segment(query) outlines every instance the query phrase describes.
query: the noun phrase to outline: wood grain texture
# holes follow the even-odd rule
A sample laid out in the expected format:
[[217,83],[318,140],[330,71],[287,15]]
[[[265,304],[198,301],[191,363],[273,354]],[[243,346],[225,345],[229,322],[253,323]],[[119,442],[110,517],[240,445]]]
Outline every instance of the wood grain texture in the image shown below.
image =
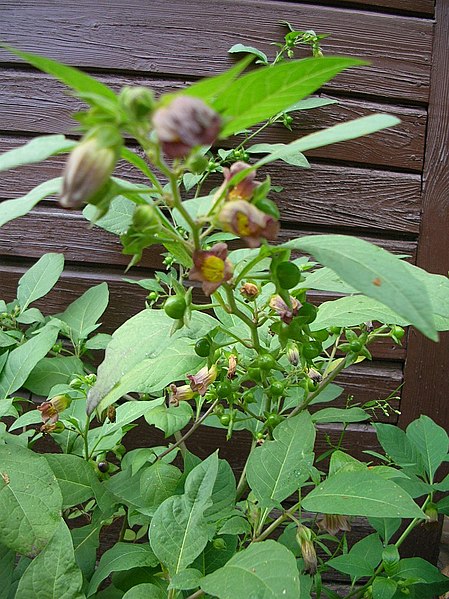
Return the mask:
[[[423,208],[420,239],[417,259],[418,265],[432,272],[447,275],[449,268],[449,239],[447,227],[449,188],[449,80],[447,76],[449,69],[448,41],[449,37],[449,3],[445,0],[436,0],[436,23],[432,77],[432,87],[423,188]],[[417,332],[410,334],[410,343],[406,368],[406,383],[404,389],[405,404],[400,423],[404,426],[424,412],[445,428],[449,428],[449,405],[447,400],[449,393],[449,379],[446,375],[449,368],[449,334],[445,333],[440,335],[440,343],[436,344],[424,338]]]
[[[417,171],[422,169],[427,112],[421,108],[411,108],[340,98],[338,104],[295,114],[293,132],[278,124],[264,131],[255,142],[290,142],[299,137],[342,122],[377,112],[387,112],[401,119],[400,125],[363,138],[329,146],[309,152],[309,156],[327,159]],[[77,123],[70,116],[77,111],[85,108],[85,104],[69,95],[62,84],[45,75],[19,69],[4,69],[0,74],[2,85],[0,89],[0,122],[2,131],[22,132],[36,134],[61,133],[76,133]],[[111,75],[97,77],[116,91],[125,85],[142,85],[152,88],[157,95],[183,87],[182,83],[148,78]]]
[[[432,23],[426,20],[360,11],[355,19],[344,9],[296,3],[248,0],[224,0],[219,3],[206,0],[173,0],[167,4],[153,0],[131,0],[125,4],[118,0],[100,0],[94,4],[86,0],[80,0],[76,5],[49,0],[36,3],[32,0],[6,0],[1,4],[0,39],[24,50],[39,52],[70,64],[87,68],[121,70],[195,76],[204,76],[221,71],[232,63],[226,52],[235,43],[243,43],[261,48],[272,56],[275,51],[269,42],[281,40],[286,30],[275,23],[281,19],[290,21],[294,27],[332,33],[323,43],[324,53],[358,56],[371,62],[371,66],[362,67],[340,75],[327,87],[346,91],[421,102],[428,100],[432,33]],[[0,51],[0,61],[10,63],[18,61],[4,51]]]
[[[387,12],[397,12],[401,14],[415,14],[424,15],[430,17],[434,15],[435,9],[435,0],[320,0],[320,5],[330,5],[338,7],[346,7],[351,9],[358,8],[368,10],[378,10]],[[301,0],[313,4],[317,0]],[[294,2],[297,0],[289,0]]]

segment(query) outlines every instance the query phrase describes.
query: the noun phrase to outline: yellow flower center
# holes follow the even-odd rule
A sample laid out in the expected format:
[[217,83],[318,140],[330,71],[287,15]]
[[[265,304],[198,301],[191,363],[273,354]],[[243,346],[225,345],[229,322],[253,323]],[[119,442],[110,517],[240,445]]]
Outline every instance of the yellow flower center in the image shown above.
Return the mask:
[[210,282],[217,283],[222,281],[224,276],[225,264],[223,260],[216,256],[212,255],[206,257],[201,268],[202,273],[206,281]]
[[236,219],[237,229],[238,234],[243,237],[248,236],[249,236],[251,232],[249,219],[245,213],[239,212]]

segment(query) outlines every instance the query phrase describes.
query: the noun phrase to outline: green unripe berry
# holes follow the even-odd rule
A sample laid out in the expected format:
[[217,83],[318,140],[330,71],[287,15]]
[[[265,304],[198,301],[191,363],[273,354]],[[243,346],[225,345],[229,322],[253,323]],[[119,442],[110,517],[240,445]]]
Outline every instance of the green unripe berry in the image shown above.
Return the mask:
[[211,348],[211,344],[209,340],[206,338],[200,338],[196,343],[194,349],[196,354],[201,357],[208,357],[210,353]]
[[276,274],[279,284],[282,289],[289,289],[293,288],[298,285],[301,279],[301,273],[298,267],[292,262],[286,261],[278,263],[276,270]]
[[184,297],[177,295],[176,296],[172,296],[167,299],[164,305],[164,311],[170,318],[178,320],[182,318],[186,310],[186,303]]

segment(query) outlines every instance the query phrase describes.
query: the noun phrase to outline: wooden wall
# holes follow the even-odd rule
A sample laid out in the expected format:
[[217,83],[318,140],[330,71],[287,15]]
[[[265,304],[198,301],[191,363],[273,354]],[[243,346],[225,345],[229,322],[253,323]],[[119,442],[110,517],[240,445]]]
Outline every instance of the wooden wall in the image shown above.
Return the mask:
[[[448,158],[443,149],[448,137],[447,43],[449,26],[448,3],[442,0],[408,0],[307,0],[299,1],[253,0],[127,0],[70,1],[64,0],[3,0],[0,4],[0,38],[21,49],[38,52],[89,71],[114,88],[133,83],[149,85],[159,93],[221,71],[233,63],[226,50],[237,42],[256,46],[273,56],[272,41],[279,41],[286,30],[277,21],[288,20],[297,28],[332,34],[322,43],[326,55],[350,55],[369,60],[371,65],[345,72],[319,91],[324,96],[337,99],[340,103],[296,116],[293,135],[280,126],[265,139],[286,141],[329,125],[377,111],[389,112],[401,118],[401,125],[369,137],[309,152],[311,171],[275,166],[267,170],[275,183],[286,187],[279,195],[284,238],[315,232],[339,232],[358,235],[397,253],[410,255],[412,260],[434,272],[446,273],[449,269],[448,241],[445,223],[448,186]],[[67,266],[59,285],[42,304],[47,312],[58,311],[92,284],[106,279],[111,288],[111,305],[104,323],[109,331],[143,307],[144,292],[121,282],[126,261],[115,238],[100,230],[91,231],[79,213],[62,211],[52,198],[41,203],[31,214],[0,229],[0,297],[14,298],[17,280],[30,264],[48,250],[65,253]],[[403,382],[404,367],[408,378],[402,393],[400,417],[392,416],[386,420],[404,425],[424,411],[445,426],[449,420],[444,401],[448,390],[449,347],[446,335],[438,348],[413,331],[402,349],[384,341],[375,348],[373,362],[352,368],[342,381],[358,401],[386,397]],[[75,135],[71,113],[81,105],[58,84],[0,49],[0,153],[38,134],[62,132]],[[61,159],[53,158],[40,165],[0,174],[0,200],[21,196],[37,183],[61,173]],[[358,452],[376,446],[371,428],[355,425],[349,429],[348,444]],[[162,263],[155,251],[147,252],[133,276],[146,277]],[[215,435],[206,434],[199,443],[206,453],[215,441]],[[119,173],[139,181],[139,174],[120,164]],[[235,461],[241,467],[244,441]],[[317,292],[312,298],[317,302],[328,298]]]

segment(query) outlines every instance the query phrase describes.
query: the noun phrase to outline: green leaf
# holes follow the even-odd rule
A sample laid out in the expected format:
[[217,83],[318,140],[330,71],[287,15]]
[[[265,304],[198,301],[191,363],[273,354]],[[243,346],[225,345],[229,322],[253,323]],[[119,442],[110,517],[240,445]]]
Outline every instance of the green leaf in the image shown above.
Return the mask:
[[17,296],[22,312],[24,312],[30,303],[44,296],[51,290],[58,280],[64,268],[64,255],[55,253],[49,253],[42,256],[20,279],[18,285]]
[[255,170],[266,164],[282,158],[283,154],[295,151],[302,152],[332,144],[358,138],[398,124],[400,123],[399,119],[387,114],[373,114],[327,128],[318,132],[303,137],[288,144],[282,149],[280,149],[258,161],[250,170]]
[[313,450],[315,438],[315,428],[308,412],[304,412],[286,420],[275,428],[273,434],[275,440],[266,442],[261,446],[255,448],[249,458],[247,468],[247,476],[248,482],[254,494],[263,507],[272,507],[279,504],[301,486],[309,476],[309,467],[313,462]]
[[398,485],[375,474],[368,470],[338,472],[319,485],[306,496],[303,501],[303,506],[306,510],[331,514],[354,515],[373,517],[425,518],[424,514],[417,504]]
[[20,314],[15,320],[21,324],[32,324],[37,322],[40,323],[44,323],[45,319],[40,310],[36,308],[29,308]]
[[167,595],[162,589],[150,583],[142,583],[135,586],[130,589],[123,595],[122,599],[166,599]]
[[319,268],[309,273],[309,272],[301,273],[305,280],[304,282],[300,283],[299,287],[301,288],[328,291],[337,293],[352,294],[358,293],[355,289],[346,283],[334,272],[330,268],[325,267]]
[[185,426],[189,423],[193,416],[193,411],[190,405],[186,402],[182,402],[177,406],[168,407],[164,404],[158,406],[145,415],[145,419],[150,425],[154,425],[165,433],[165,438],[172,436],[176,432],[180,431]]
[[[306,157],[301,153],[295,150],[282,152],[282,157],[279,159],[284,162],[291,165],[306,168],[310,168],[310,165]],[[288,144],[276,143],[272,144],[266,143],[258,143],[246,149],[249,154],[260,154],[258,153],[270,154],[276,151],[282,151]]]
[[61,518],[62,496],[55,478],[45,458],[25,448],[15,445],[2,445],[0,449],[1,476],[0,481],[0,536],[5,546],[21,554],[32,556],[37,555],[48,543],[59,525]]
[[199,586],[199,582],[203,575],[200,571],[193,568],[189,568],[180,572],[171,578],[169,589],[190,590],[195,589]]
[[47,181],[39,185],[25,195],[20,198],[2,201],[0,204],[0,227],[12,220],[25,215],[40,201],[45,198],[52,195],[59,195],[62,183],[62,178],[58,177]]
[[192,351],[195,340],[206,335],[218,322],[210,316],[202,313],[194,312],[188,327],[184,327],[170,336],[174,321],[168,317],[163,310],[146,309],[130,319],[115,331],[106,350],[105,359],[98,369],[97,381],[94,387],[90,390],[88,398],[88,408],[91,413],[97,406],[100,412],[124,394],[133,391],[145,393],[159,391],[171,382],[184,378],[186,373],[192,372],[204,362]]
[[328,423],[335,422],[346,423],[361,422],[369,419],[369,415],[361,408],[353,407],[351,408],[342,409],[334,408],[328,408],[315,412],[312,416],[312,420],[316,423]]
[[145,514],[153,515],[156,510],[165,500],[174,495],[181,477],[181,471],[176,467],[159,460],[142,472],[140,480],[140,491],[142,499],[142,504],[145,508]]
[[94,94],[102,97],[110,102],[117,103],[117,98],[114,92],[108,87],[81,71],[45,57],[40,56],[32,53],[24,52],[5,44],[0,45],[5,49],[21,58],[38,69],[51,75],[55,78],[74,90],[83,94]]
[[20,428],[28,426],[32,424],[42,423],[42,414],[38,409],[32,410],[23,414],[13,422],[13,424],[9,427],[8,431],[11,432]]
[[248,521],[244,517],[240,516],[233,516],[223,524],[223,525],[218,531],[220,535],[227,534],[233,535],[248,534],[251,532],[251,526]]
[[148,546],[139,544],[132,544],[120,542],[104,553],[94,574],[91,579],[86,595],[89,597],[95,594],[101,582],[107,578],[113,572],[117,572],[139,567],[153,567],[157,565],[157,560],[154,554]]
[[373,582],[372,589],[372,593],[373,599],[392,599],[397,589],[397,583],[392,579],[381,576],[376,576]]
[[83,210],[83,214],[85,218],[99,227],[109,232],[119,235],[125,234],[132,222],[132,217],[136,204],[124,196],[118,195],[111,201],[107,214],[96,220],[97,211],[97,207],[89,203]]
[[58,329],[52,326],[47,325],[36,335],[15,349],[9,354],[8,359],[4,368],[0,375],[0,398],[6,397],[20,388],[25,382],[31,372],[36,365],[48,352],[54,344],[58,335]]
[[313,255],[319,262],[335,271],[342,279],[367,296],[376,299],[410,322],[430,338],[434,340],[438,338],[433,320],[431,304],[425,286],[415,277],[411,274],[405,263],[385,250],[361,239],[342,235],[318,235],[305,237],[287,242],[283,247],[305,251]]
[[84,339],[94,330],[99,326],[97,322],[104,312],[108,304],[109,298],[108,284],[104,282],[87,290],[82,296],[78,298],[61,314],[56,316],[68,325],[71,331],[71,338],[75,344]]
[[401,524],[401,519],[397,518],[378,518],[372,517],[368,519],[369,523],[378,533],[386,545],[387,545],[394,534],[399,528]]
[[57,594],[58,599],[83,599],[84,595],[81,591],[83,583],[82,574],[75,561],[73,545],[70,532],[65,522],[61,520],[58,527],[50,541],[43,551],[33,560],[25,571],[21,578],[14,599],[29,599],[33,597],[53,597]]
[[102,333],[98,333],[92,338],[87,340],[85,344],[85,348],[91,350],[104,350],[107,346],[112,337],[111,335]]
[[329,57],[321,58],[308,58],[301,60],[287,62],[254,71],[241,77],[228,86],[225,92],[220,95],[215,103],[214,107],[226,117],[231,119],[229,123],[225,125],[220,136],[224,138],[271,117],[286,109],[295,102],[308,96],[340,72],[346,68],[366,64],[361,61],[349,58]]
[[282,545],[272,540],[267,540],[250,546],[232,557],[223,567],[208,575],[200,581],[201,589],[207,593],[220,599],[234,599],[238,597],[255,597],[263,599],[296,598],[301,596],[299,577],[296,561],[292,553]]
[[236,53],[247,53],[255,55],[262,62],[267,65],[268,59],[266,54],[258,49],[254,47],[244,45],[239,43],[232,46],[227,52],[231,54]]
[[287,113],[297,111],[314,109],[334,104],[338,104],[338,101],[327,98],[315,97],[312,97],[296,102],[288,108],[283,111]]
[[98,511],[94,511],[93,523],[83,527],[71,529],[71,533],[73,541],[75,555],[75,559],[78,565],[86,579],[90,579],[94,571],[96,564],[97,550],[99,546],[100,542],[99,536],[102,528],[105,523],[98,515]]
[[223,542],[224,540],[224,546],[216,547],[215,546],[213,541],[208,542],[204,550],[193,563],[192,567],[197,569],[203,573],[203,575],[209,574],[217,570],[225,565],[237,551],[238,537],[231,535],[224,535],[220,537]]
[[354,581],[362,577],[368,577],[373,575],[375,569],[381,561],[382,557],[383,544],[377,534],[371,534],[355,544],[348,553],[328,560],[327,564],[338,571],[348,574],[351,578]]
[[77,142],[65,138],[65,135],[49,135],[37,137],[28,142],[22,146],[8,151],[0,155],[0,172],[13,169],[21,166],[40,162],[51,156],[69,151],[77,145]]
[[445,430],[434,422],[432,419],[422,414],[420,418],[411,422],[407,428],[406,433],[407,437],[417,449],[422,459],[426,471],[429,476],[430,482],[433,482],[434,474],[438,468],[445,459],[448,452],[449,438]]
[[82,375],[84,373],[83,364],[79,358],[72,356],[60,356],[52,358],[44,358],[35,366],[26,380],[23,386],[31,392],[41,396],[48,396],[51,390],[55,385],[62,384],[68,384],[73,376],[73,375],[78,374]]
[[98,480],[91,465],[80,457],[74,455],[56,454],[45,454],[46,459],[55,476],[60,487],[63,499],[63,508],[71,507],[82,503],[94,496],[94,488],[98,482]]
[[0,599],[8,599],[9,592],[11,591],[11,586],[16,558],[16,553],[8,548],[1,544],[0,545],[0,570],[2,578],[2,585],[0,588]]
[[346,327],[356,326],[371,320],[387,324],[397,324],[403,326],[409,325],[410,321],[403,318],[380,302],[380,301],[361,295],[356,295],[337,299],[322,303],[319,307],[316,320],[310,325],[312,330],[320,330],[331,326]]
[[209,535],[208,527],[203,515],[205,510],[211,503],[211,497],[218,470],[218,456],[214,453],[190,472],[186,480],[184,495],[170,497],[161,504],[152,519],[149,534],[151,547],[159,560],[167,567],[172,576],[188,567],[203,550],[207,543]]
[[395,576],[407,580],[416,580],[417,582],[411,586],[417,599],[424,599],[435,596],[442,595],[449,590],[449,582],[448,577],[444,576],[437,568],[422,558],[417,557],[401,559],[399,563],[399,569]]
[[236,496],[236,481],[231,467],[227,461],[220,459],[218,462],[218,470],[211,497],[212,505],[205,510],[204,515],[205,519],[209,522],[216,522],[226,517],[231,513],[235,506]]
[[338,398],[343,392],[343,388],[337,385],[330,383],[311,401],[309,405],[314,405],[320,403],[328,403]]
[[374,426],[378,440],[386,453],[393,459],[395,463],[404,468],[409,469],[415,472],[419,470],[418,466],[420,462],[417,449],[403,430],[395,426],[389,424],[375,423]]

